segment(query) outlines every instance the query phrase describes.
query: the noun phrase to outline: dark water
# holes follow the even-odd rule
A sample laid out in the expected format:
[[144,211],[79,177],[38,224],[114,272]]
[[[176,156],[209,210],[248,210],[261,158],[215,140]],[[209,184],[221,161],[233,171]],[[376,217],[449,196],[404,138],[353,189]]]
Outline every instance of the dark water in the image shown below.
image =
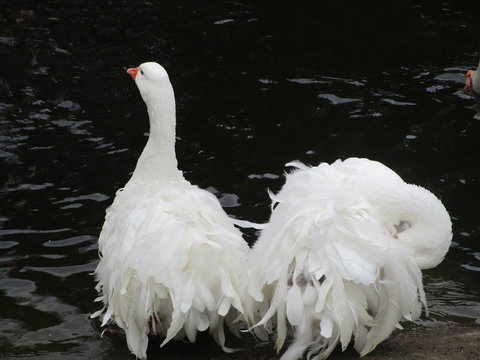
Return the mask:
[[[353,156],[376,158],[397,171],[406,180],[429,188],[443,200],[454,221],[454,243],[444,262],[436,269],[426,271],[424,277],[431,313],[415,326],[435,327],[450,324],[480,326],[480,226],[478,204],[480,197],[480,120],[471,108],[474,100],[457,90],[463,86],[464,72],[478,63],[480,31],[479,6],[453,0],[447,1],[329,1],[304,2],[294,7],[272,2],[236,1],[5,1],[0,9],[0,205],[0,356],[4,358],[131,359],[122,340],[101,338],[87,316],[97,310],[92,272],[97,262],[97,237],[114,192],[127,181],[146,139],[147,119],[143,103],[125,68],[149,60],[159,61],[169,72],[176,92],[178,109],[177,150],[180,167],[190,181],[217,194],[229,214],[259,222],[268,218],[269,202],[265,188],[280,189],[285,162],[296,159],[312,164]],[[206,347],[175,344],[152,358],[210,358],[219,351],[208,343]]]

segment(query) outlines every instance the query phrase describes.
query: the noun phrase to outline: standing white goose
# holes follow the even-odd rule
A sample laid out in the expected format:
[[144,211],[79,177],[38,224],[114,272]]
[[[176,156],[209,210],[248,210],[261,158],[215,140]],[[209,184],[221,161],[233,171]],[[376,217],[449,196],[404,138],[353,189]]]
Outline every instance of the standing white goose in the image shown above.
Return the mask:
[[289,333],[293,333],[293,340],[281,360],[301,359],[306,352],[308,359],[325,359],[340,341],[343,350],[352,341],[359,354],[365,355],[391,334],[402,318],[412,320],[420,317],[422,305],[426,306],[421,269],[434,267],[441,262],[449,247],[452,235],[450,217],[441,202],[426,189],[405,183],[396,173],[380,163],[365,159],[351,158],[328,165],[324,163],[311,168],[299,163],[286,164],[299,168],[287,176],[286,183],[278,194],[271,195],[273,211],[269,220],[252,250],[247,275],[245,279],[244,303],[246,316],[258,337],[266,339],[268,334],[277,331],[276,350],[281,351]]
[[480,61],[479,64],[476,70],[468,70],[465,76],[466,76],[466,83],[464,88],[462,89],[465,91],[469,91],[475,98],[480,99]]
[[103,326],[112,318],[125,332],[129,349],[139,358],[145,359],[149,333],[166,336],[162,346],[172,339],[186,337],[193,343],[197,332],[208,329],[217,342],[225,350],[224,320],[233,318],[243,311],[238,292],[240,273],[244,270],[249,252],[248,246],[223,209],[215,196],[189,183],[178,169],[174,146],[175,142],[175,106],[174,93],[166,71],[158,63],[148,62],[127,71],[134,79],[148,110],[150,125],[150,135],[132,176],[124,188],[118,191],[112,205],[108,208],[105,221],[99,239],[99,251],[101,259],[95,273],[98,283],[96,288],[101,294],[97,300],[104,302],[105,308],[91,316],[103,315]]

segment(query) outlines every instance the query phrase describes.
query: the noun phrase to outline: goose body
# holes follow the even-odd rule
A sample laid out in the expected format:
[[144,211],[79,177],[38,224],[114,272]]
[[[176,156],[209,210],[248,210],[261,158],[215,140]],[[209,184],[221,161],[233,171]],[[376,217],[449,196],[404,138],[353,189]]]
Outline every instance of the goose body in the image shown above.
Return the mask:
[[325,359],[339,342],[343,350],[351,341],[362,356],[371,351],[397,327],[402,319],[414,320],[420,316],[422,307],[426,305],[421,269],[434,267],[441,262],[450,245],[452,235],[450,218],[441,202],[426,189],[405,183],[396,173],[380,163],[365,159],[351,158],[343,161],[311,167],[298,163],[290,163],[298,169],[287,175],[286,182],[278,194],[272,196],[272,215],[252,250],[244,287],[245,312],[250,326],[258,337],[266,339],[270,333],[276,332],[276,348],[279,352],[290,334],[293,339],[281,360],[301,359],[306,353],[308,359]]
[[147,106],[150,123],[150,135],[132,176],[124,188],[118,191],[112,205],[108,209],[99,240],[100,261],[95,273],[98,283],[96,288],[100,294],[98,300],[104,302],[104,308],[92,316],[103,316],[103,325],[112,320],[125,331],[128,347],[136,357],[145,359],[149,333],[165,336],[162,346],[172,339],[186,338],[193,342],[198,331],[208,330],[225,351],[224,321],[233,328],[230,321],[243,311],[238,291],[240,274],[244,269],[249,252],[248,246],[214,195],[189,183],[178,169],[174,150],[175,136],[175,104],[173,90],[166,72],[158,63],[145,63],[128,71],[134,79]]

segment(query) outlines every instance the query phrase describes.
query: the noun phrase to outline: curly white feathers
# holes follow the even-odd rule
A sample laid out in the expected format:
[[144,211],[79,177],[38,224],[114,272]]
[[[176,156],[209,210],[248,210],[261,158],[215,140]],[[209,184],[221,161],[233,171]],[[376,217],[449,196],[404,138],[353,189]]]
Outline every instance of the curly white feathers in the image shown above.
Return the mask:
[[283,346],[289,332],[293,334],[293,341],[282,356],[283,360],[300,359],[306,353],[309,359],[325,359],[339,342],[344,350],[351,340],[360,354],[364,355],[371,351],[393,331],[402,318],[411,320],[420,317],[422,305],[426,306],[420,268],[434,266],[443,259],[451,240],[451,225],[449,217],[440,201],[425,189],[404,183],[398,175],[380,163],[364,159],[351,158],[331,165],[325,164],[310,168],[298,163],[290,163],[299,169],[288,175],[281,192],[272,196],[274,208],[269,222],[252,250],[248,274],[245,278],[245,311],[256,335],[262,338],[273,331],[277,333],[276,348],[278,352]]

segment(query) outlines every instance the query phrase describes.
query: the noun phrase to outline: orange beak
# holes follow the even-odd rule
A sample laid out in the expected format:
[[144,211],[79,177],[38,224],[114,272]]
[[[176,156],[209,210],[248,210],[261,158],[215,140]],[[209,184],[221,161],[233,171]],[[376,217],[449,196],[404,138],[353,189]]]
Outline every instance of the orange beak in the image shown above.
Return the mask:
[[139,70],[137,66],[136,68],[131,68],[127,69],[126,73],[127,72],[134,80],[136,78],[138,71]]
[[473,70],[468,70],[466,74],[466,84],[464,88],[461,90],[465,91],[468,91],[471,87],[471,75],[473,72]]

